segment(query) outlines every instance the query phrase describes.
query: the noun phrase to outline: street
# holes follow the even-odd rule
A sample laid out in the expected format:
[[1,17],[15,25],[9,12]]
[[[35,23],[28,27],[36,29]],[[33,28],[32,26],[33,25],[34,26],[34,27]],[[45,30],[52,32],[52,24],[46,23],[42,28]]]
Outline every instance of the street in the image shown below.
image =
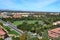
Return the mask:
[[21,35],[23,32],[22,30],[17,29],[17,27],[11,23],[7,22],[4,21],[0,19],[0,23],[1,22],[6,26],[12,29],[17,32],[17,33]]

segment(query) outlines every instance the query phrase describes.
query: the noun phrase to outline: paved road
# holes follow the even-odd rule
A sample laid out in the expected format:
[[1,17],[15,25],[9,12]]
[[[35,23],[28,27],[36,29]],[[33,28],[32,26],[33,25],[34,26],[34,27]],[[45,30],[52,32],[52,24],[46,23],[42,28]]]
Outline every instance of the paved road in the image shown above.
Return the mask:
[[21,35],[23,32],[22,30],[16,29],[18,28],[14,25],[8,22],[6,22],[0,19],[0,23],[1,22],[5,25],[14,30],[19,34]]

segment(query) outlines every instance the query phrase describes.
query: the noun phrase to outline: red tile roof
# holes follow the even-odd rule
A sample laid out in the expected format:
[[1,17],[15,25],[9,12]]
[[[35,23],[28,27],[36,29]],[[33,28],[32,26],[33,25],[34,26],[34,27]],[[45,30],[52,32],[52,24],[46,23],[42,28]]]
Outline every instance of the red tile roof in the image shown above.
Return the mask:
[[3,35],[5,35],[5,33],[0,27],[0,33],[1,37]]
[[56,28],[48,31],[48,35],[51,37],[56,38],[60,36],[60,28]]
[[13,18],[21,18],[21,15],[19,14],[15,14],[14,13]]

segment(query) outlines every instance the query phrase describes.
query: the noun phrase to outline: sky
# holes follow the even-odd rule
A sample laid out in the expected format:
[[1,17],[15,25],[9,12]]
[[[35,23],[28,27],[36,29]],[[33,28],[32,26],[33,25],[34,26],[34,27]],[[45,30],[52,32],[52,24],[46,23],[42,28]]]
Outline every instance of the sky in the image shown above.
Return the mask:
[[28,11],[38,11],[51,12],[60,12],[60,0],[0,0],[0,11],[2,9],[6,10],[7,9],[11,10],[15,10]]

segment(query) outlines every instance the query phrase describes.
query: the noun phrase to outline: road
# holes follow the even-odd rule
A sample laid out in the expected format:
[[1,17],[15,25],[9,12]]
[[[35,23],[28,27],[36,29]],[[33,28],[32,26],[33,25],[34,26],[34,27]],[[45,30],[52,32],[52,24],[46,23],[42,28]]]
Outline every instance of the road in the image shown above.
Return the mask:
[[11,23],[7,22],[4,21],[0,19],[0,23],[1,22],[8,27],[12,29],[17,32],[17,33],[21,35],[23,32],[22,30],[17,29],[17,27]]

